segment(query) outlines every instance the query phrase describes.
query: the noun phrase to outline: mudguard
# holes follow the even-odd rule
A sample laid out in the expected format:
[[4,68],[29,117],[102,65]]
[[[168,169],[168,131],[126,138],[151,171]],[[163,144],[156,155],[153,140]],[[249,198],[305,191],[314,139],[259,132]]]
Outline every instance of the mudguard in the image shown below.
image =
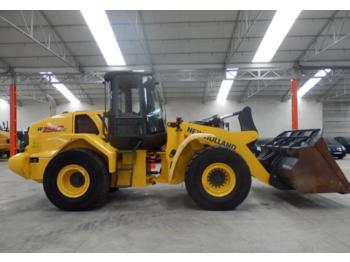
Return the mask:
[[195,150],[199,150],[206,145],[210,144],[208,138],[212,138],[216,137],[215,135],[206,133],[196,133],[198,134],[193,134],[187,137],[179,146],[172,160],[169,175],[169,184],[175,184],[183,182],[186,170],[188,163],[192,158]]

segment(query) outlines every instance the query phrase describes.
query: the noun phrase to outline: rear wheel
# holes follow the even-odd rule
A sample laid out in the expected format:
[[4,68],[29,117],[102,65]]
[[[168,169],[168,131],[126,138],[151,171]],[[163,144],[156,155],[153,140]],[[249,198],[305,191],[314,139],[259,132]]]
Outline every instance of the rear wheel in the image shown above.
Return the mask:
[[100,206],[104,203],[109,189],[110,182],[109,175],[103,162],[94,152],[84,149],[73,149],[62,152],[51,161],[46,169],[43,182],[44,190],[48,198],[54,205],[63,210],[71,211],[90,210]]
[[204,149],[194,156],[187,169],[185,182],[187,191],[192,199],[203,209],[212,210],[231,210],[238,206],[247,196],[250,190],[251,184],[251,178],[249,169],[244,160],[235,152],[229,149],[221,147],[213,147]]

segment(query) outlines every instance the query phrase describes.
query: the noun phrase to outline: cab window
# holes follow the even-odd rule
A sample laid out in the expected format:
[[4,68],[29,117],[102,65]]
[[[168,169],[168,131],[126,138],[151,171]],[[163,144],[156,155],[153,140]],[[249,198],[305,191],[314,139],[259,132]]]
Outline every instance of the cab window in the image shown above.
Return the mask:
[[99,134],[98,128],[91,118],[87,115],[85,114],[81,114],[83,115],[77,115],[75,118],[75,133],[84,133],[95,134]]

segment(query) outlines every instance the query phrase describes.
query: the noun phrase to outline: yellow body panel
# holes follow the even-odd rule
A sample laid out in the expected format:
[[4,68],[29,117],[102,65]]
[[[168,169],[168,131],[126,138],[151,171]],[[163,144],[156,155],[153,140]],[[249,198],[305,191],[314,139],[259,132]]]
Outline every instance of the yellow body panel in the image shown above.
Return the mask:
[[30,169],[29,160],[29,153],[23,152],[25,153],[20,153],[13,156],[8,160],[8,164],[10,169],[17,174],[27,179],[30,179],[30,174],[29,167]]
[[154,178],[155,181],[161,183],[169,183],[169,163],[166,152],[158,152],[159,156],[160,154],[161,166],[160,174],[159,176]]
[[0,131],[0,152],[5,152],[9,151],[9,144],[8,142],[10,137],[9,132],[4,131]]
[[70,143],[66,144],[62,149],[81,148],[87,148],[102,154],[108,161],[108,169],[110,173],[116,172],[116,158],[117,150],[108,143],[101,137],[97,135],[93,134],[62,134],[62,139],[69,139]]
[[[108,164],[108,169],[110,173],[116,172],[116,160],[117,150],[104,140],[102,129],[102,125],[98,115],[104,111],[84,111],[72,113],[65,113],[44,119],[34,123],[30,126],[29,133],[29,144],[24,151],[9,159],[9,166],[11,170],[24,177],[38,182],[42,182],[43,176],[48,163],[61,151],[73,148],[83,148],[90,149],[103,156]],[[98,128],[99,134],[74,133],[75,127],[74,119],[76,115],[86,114],[91,118]],[[31,159],[38,159],[38,161],[31,161]]]
[[[250,170],[251,174],[263,182],[268,183],[270,175],[246,145],[258,139],[258,133],[254,131],[228,131],[223,129],[185,122],[176,127],[172,121],[167,124],[167,143],[164,151],[157,152],[161,162],[161,169],[159,175],[152,173],[147,163],[147,150],[135,150],[135,157],[130,153],[120,152],[106,141],[103,132],[103,127],[100,116],[104,111],[84,111],[72,113],[65,113],[42,120],[32,124],[29,131],[29,143],[24,152],[9,159],[9,166],[11,170],[24,177],[38,182],[42,182],[45,170],[50,161],[58,154],[63,151],[75,148],[85,148],[94,151],[104,159],[111,177],[111,187],[141,187],[153,184],[157,182],[162,183],[176,184],[184,181],[187,167],[194,154],[206,146],[224,146],[236,151],[246,162]],[[92,119],[100,134],[75,133],[75,116],[85,114]]]
[[[193,153],[204,146],[206,144],[210,146],[224,146],[236,151],[246,162],[252,175],[264,183],[268,184],[270,175],[253,153],[246,145],[254,141],[258,138],[258,133],[255,131],[232,131],[201,125],[185,122],[181,123],[181,131],[178,131],[174,128],[168,127],[168,133],[167,156],[169,156],[170,152],[177,149],[176,143],[179,143],[178,146],[182,153],[177,157],[169,158],[169,165],[175,166],[170,170],[169,179],[169,183],[181,183],[184,179],[185,174],[188,162],[192,157]],[[201,134],[195,139],[189,138],[196,134]],[[174,134],[175,131],[178,134]]]
[[188,163],[192,158],[194,153],[202,149],[207,142],[205,139],[210,137],[214,138],[215,136],[211,134],[201,133],[193,134],[184,139],[178,148],[177,147],[176,153],[172,160],[167,163],[171,164],[168,182],[172,184],[182,183],[184,179],[184,173],[187,167]]
[[147,151],[145,150],[136,150],[136,155],[134,161],[132,159],[133,157],[131,153],[121,155],[122,158],[121,161],[118,161],[118,168],[123,170],[118,170],[117,175],[117,182],[116,186],[125,187],[130,187],[128,186],[137,187],[143,187],[151,184],[147,179],[146,157]]

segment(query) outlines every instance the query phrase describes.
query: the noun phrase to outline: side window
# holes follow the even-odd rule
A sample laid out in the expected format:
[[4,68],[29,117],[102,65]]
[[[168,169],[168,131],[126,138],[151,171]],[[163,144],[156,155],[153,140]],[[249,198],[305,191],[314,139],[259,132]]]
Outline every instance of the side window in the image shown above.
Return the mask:
[[125,117],[141,117],[139,103],[140,105],[140,101],[138,85],[138,79],[127,77],[121,77],[120,79],[116,80],[115,84],[117,88],[114,89],[114,93],[112,95],[113,99],[113,103],[112,107],[114,108],[115,114],[116,116]]
[[82,115],[77,115],[75,118],[75,133],[84,133],[95,134],[99,134],[98,129],[94,122],[93,121],[88,115],[84,114]]
[[161,103],[159,97],[159,96],[156,90],[152,85],[153,84],[150,80],[150,82],[145,82],[144,85],[145,98],[147,123],[147,129],[148,133],[153,134],[160,133],[165,131],[164,126],[164,122],[162,112]]
[[130,88],[132,89],[124,88],[119,88],[117,94],[118,98],[117,105],[117,111],[118,115],[125,116],[140,116],[140,112],[139,103],[140,100],[138,90],[137,88]]

